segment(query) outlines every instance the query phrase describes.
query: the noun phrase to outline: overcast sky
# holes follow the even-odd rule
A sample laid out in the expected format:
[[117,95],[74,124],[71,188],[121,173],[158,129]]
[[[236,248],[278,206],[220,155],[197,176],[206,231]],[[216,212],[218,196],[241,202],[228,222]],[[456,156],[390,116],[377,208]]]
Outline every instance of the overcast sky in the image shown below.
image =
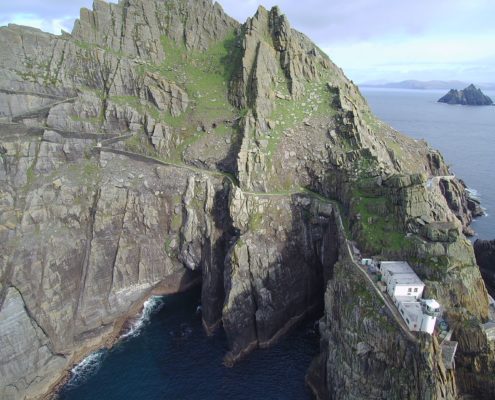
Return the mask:
[[[495,0],[414,0],[410,1],[392,0],[265,0],[219,0],[227,13],[242,22],[254,13],[260,3],[268,8],[277,3],[288,17],[293,27],[308,35],[356,82],[379,80],[394,81],[406,79],[428,80],[433,79],[450,80],[455,79],[477,82],[495,82]],[[91,7],[92,0],[1,0],[0,13],[0,26],[11,22],[33,26],[58,34],[61,28],[71,32],[74,19],[79,16],[79,7]]]

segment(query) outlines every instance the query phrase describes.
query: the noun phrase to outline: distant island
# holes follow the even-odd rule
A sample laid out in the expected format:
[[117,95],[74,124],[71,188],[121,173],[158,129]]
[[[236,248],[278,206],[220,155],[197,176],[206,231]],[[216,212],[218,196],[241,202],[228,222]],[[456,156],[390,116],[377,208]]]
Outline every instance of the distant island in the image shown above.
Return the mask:
[[452,89],[444,96],[438,100],[438,102],[450,104],[471,105],[477,106],[488,105],[493,105],[493,101],[478,88],[472,84],[471,84],[462,90]]
[[[361,87],[386,88],[391,89],[403,89],[426,90],[438,90],[461,89],[468,86],[468,82],[453,80],[448,81],[436,80],[423,81],[417,80],[405,80],[398,82],[365,82],[358,85]],[[495,90],[495,83],[478,83],[477,86],[484,90]]]

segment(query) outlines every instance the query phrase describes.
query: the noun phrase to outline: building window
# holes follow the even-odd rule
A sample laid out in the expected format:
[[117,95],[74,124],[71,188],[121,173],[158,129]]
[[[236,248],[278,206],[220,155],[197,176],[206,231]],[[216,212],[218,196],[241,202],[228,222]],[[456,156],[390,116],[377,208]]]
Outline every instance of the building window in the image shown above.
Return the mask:
[[412,288],[408,288],[408,292],[409,294],[412,290]]
[[418,292],[418,288],[414,288],[414,292]]

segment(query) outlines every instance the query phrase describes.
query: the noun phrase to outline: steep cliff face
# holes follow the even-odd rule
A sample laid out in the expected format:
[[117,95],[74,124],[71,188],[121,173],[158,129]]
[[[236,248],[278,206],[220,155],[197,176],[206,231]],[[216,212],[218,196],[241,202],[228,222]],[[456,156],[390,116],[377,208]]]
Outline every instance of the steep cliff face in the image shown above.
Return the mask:
[[234,225],[237,229],[238,236],[227,257],[225,275],[225,300],[222,313],[222,321],[230,344],[231,350],[226,359],[227,363],[232,363],[252,347],[267,347],[309,312],[320,304],[326,279],[331,275],[333,265],[338,257],[338,242],[333,205],[308,196],[296,195],[290,197],[243,194],[239,189],[231,193],[230,211],[234,218]]
[[[19,363],[2,352],[5,371],[15,368],[21,373],[40,374],[44,389],[58,376],[53,373],[71,364],[85,349],[118,332],[126,316],[137,311],[135,307],[153,292],[164,293],[183,290],[200,277],[194,270],[212,254],[212,249],[223,234],[222,226],[215,226],[214,204],[216,194],[227,190],[219,178],[164,165],[154,160],[137,158],[94,147],[94,141],[74,139],[67,140],[58,134],[57,142],[47,141],[46,130],[42,142],[38,136],[20,135],[2,142],[5,150],[2,186],[12,202],[2,209],[2,300],[7,302],[14,290],[22,295],[22,305],[27,314],[18,314],[18,318],[32,317],[31,323],[41,326],[59,360],[45,369],[45,359],[39,358],[36,363]],[[20,374],[14,381],[4,381],[18,390],[14,398],[35,393],[41,388]],[[12,342],[1,347],[3,352],[14,351]],[[17,324],[13,316],[7,326]],[[2,374],[2,379],[9,379],[9,374]],[[39,347],[46,346],[45,337]]]
[[487,241],[489,240],[481,240],[477,239],[474,244],[474,249],[477,262],[480,268],[480,271],[486,284],[487,288],[490,293],[492,297],[495,296],[495,240]]
[[[128,316],[134,314],[150,294],[176,292],[201,282],[204,328],[210,335],[223,326],[231,349],[224,359],[230,365],[257,347],[267,347],[313,309],[325,305],[320,325],[322,350],[311,371],[313,386],[325,398],[454,398],[457,393],[486,393],[493,388],[493,349],[479,325],[488,318],[487,296],[470,245],[463,235],[478,208],[467,198],[463,184],[451,176],[440,154],[424,143],[409,139],[374,118],[356,87],[307,37],[292,29],[278,7],[268,11],[261,7],[243,26],[224,14],[220,6],[207,0],[125,0],[116,5],[96,0],[93,11],[83,9],[72,33],[54,37],[38,30],[11,25],[0,28],[0,328],[9,334],[0,337],[0,397],[8,399],[37,397],[50,389],[73,363],[94,348],[113,341]],[[353,264],[346,245],[352,238],[365,254],[408,260],[427,285],[427,291],[442,303],[459,345],[457,371],[446,371],[435,338],[420,337],[411,341]]]
[[321,320],[322,342],[326,349],[327,356],[325,365],[327,389],[331,399],[452,399],[457,397],[454,373],[445,368],[437,339],[428,335],[419,336],[417,343],[396,330],[395,321],[391,318],[383,304],[367,283],[348,262],[343,260],[335,266],[336,279],[330,283],[325,294],[325,317]]

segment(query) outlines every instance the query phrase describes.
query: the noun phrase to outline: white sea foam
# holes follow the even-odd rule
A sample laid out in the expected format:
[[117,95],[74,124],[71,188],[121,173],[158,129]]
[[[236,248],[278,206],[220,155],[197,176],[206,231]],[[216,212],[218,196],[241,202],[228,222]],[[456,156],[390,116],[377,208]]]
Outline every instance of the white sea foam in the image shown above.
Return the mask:
[[156,312],[162,308],[164,303],[163,301],[163,297],[159,296],[152,296],[144,302],[142,311],[138,317],[131,321],[130,325],[129,330],[122,335],[121,339],[137,336],[144,325],[149,322],[151,316]]
[[479,199],[480,195],[478,191],[476,189],[467,187],[466,190],[472,198]]
[[104,359],[108,351],[107,349],[102,349],[92,353],[71,369],[71,374],[67,386],[75,386],[79,385],[83,383],[89,378],[95,374],[100,369],[101,363]]
[[[108,349],[101,349],[92,353],[85,358],[78,364],[72,368],[69,380],[66,386],[77,386],[87,381],[92,376],[97,373],[100,368],[102,362],[105,358],[108,352]],[[163,297],[157,296],[153,296],[144,302],[142,311],[130,325],[129,330],[121,336],[121,339],[132,337],[138,335],[143,326],[149,321],[154,312],[158,311],[164,305]]]

